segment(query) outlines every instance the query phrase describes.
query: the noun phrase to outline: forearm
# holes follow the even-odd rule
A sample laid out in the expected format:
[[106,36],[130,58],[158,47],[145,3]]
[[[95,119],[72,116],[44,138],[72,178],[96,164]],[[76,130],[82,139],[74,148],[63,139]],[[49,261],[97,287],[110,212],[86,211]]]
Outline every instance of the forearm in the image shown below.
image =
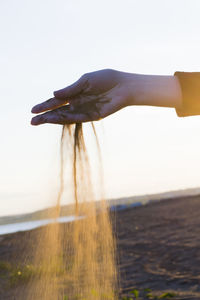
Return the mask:
[[133,96],[131,105],[145,105],[154,106],[167,107],[180,108],[182,104],[182,94],[181,89],[178,78],[175,76],[170,76],[148,75],[132,74],[133,90]]

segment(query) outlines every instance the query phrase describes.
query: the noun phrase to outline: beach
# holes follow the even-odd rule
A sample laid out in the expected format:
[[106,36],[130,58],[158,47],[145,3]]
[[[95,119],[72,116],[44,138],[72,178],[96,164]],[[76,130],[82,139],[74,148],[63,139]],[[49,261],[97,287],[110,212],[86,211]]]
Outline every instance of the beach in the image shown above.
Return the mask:
[[145,206],[119,212],[116,216],[116,222],[118,243],[119,266],[121,273],[121,285],[124,294],[134,288],[141,290],[145,288],[149,288],[157,294],[172,291],[178,295],[175,299],[200,299],[200,196],[182,198],[166,200],[149,204]]
[[[117,240],[117,252],[118,268],[120,275],[120,299],[124,296],[132,296],[128,293],[136,288],[139,292],[139,299],[146,299],[144,289],[151,289],[152,295],[160,295],[167,292],[172,292],[177,295],[172,298],[175,299],[200,300],[200,196],[183,197],[167,199],[150,203],[146,205],[117,211],[111,213],[113,225]],[[21,291],[26,283],[26,278],[20,279],[21,274],[16,273],[18,265],[23,266],[24,258],[26,254],[27,242],[33,240],[38,230],[42,230],[41,227],[33,230],[3,235],[0,236],[0,300],[27,299],[22,297],[16,297],[17,293]],[[61,224],[62,228],[69,224]],[[16,274],[13,275],[14,270]]]

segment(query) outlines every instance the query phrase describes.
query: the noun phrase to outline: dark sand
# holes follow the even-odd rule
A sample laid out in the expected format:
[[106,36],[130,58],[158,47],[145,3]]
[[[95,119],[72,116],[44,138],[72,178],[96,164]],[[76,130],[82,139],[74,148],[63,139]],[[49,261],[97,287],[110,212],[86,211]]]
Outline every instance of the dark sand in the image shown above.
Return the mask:
[[[142,207],[132,208],[122,211],[117,212],[113,217],[113,221],[116,232],[118,244],[118,252],[119,268],[121,275],[121,295],[125,296],[134,288],[140,290],[141,297],[138,299],[148,299],[143,296],[143,291],[146,287],[152,289],[152,294],[159,295],[165,292],[173,292],[178,295],[171,299],[177,299],[200,300],[200,196],[185,197],[187,198],[165,200],[156,203],[152,203]],[[30,231],[0,236],[0,300],[23,300],[18,297],[12,296],[23,288],[23,281],[20,281],[15,284],[10,284],[10,273],[2,262],[10,262],[13,266],[17,264],[23,264],[26,247],[26,241],[34,238],[37,231],[42,229],[38,229]]]

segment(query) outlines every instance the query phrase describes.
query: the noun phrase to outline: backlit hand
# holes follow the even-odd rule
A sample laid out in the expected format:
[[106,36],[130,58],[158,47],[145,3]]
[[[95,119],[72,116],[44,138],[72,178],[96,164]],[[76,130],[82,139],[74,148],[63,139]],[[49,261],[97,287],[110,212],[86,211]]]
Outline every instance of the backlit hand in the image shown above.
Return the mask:
[[63,124],[80,123],[82,122],[95,121],[105,117],[128,105],[129,105],[129,99],[131,95],[130,87],[131,85],[130,74],[109,69],[84,74],[77,82],[63,89],[54,92],[54,97],[42,103],[37,105],[32,108],[32,113],[43,113],[32,118],[31,125],[37,125],[46,123]]

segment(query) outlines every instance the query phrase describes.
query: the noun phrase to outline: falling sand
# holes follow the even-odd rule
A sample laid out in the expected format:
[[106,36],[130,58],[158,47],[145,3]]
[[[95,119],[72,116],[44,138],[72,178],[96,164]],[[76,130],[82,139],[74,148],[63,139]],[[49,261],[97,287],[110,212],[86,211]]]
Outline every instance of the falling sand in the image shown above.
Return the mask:
[[[53,209],[49,210],[49,217],[55,219],[54,223],[42,228],[38,232],[35,249],[33,254],[34,265],[35,271],[30,282],[29,281],[27,300],[72,300],[74,299],[91,300],[117,299],[116,288],[117,290],[117,279],[115,257],[115,241],[113,236],[109,213],[106,202],[103,198],[99,201],[95,201],[95,195],[90,170],[90,165],[87,151],[84,139],[82,124],[64,125],[62,130],[61,145],[61,154],[60,188],[56,207]],[[59,225],[56,219],[60,216],[61,202],[65,188],[65,175],[66,171],[70,174],[71,183],[66,188],[73,188],[74,208],[74,215],[80,219],[63,226]],[[100,149],[95,129],[92,122],[91,127],[97,148],[98,159],[101,166]]]

